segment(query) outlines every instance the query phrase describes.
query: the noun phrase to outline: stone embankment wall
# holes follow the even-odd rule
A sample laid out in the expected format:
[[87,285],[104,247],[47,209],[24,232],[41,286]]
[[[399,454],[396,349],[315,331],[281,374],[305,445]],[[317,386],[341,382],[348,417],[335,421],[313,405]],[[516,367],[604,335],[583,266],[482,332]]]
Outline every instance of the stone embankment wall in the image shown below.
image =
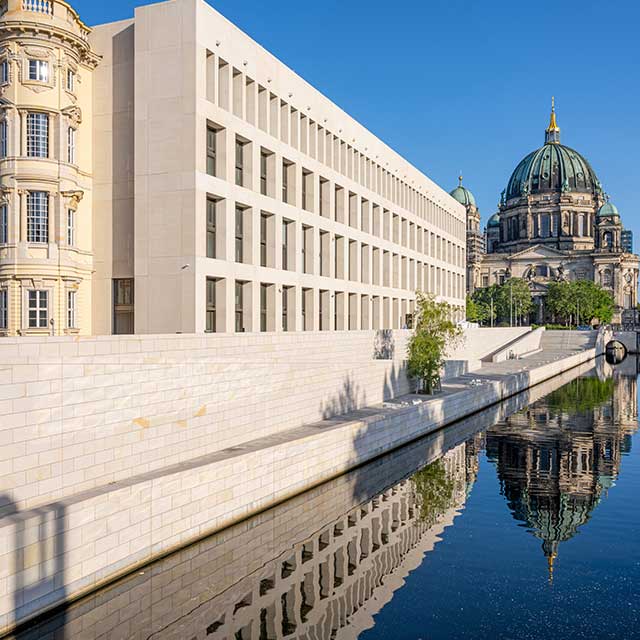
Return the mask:
[[[364,331],[198,336],[151,336],[90,338],[6,339],[0,345],[0,416],[0,495],[6,494],[19,509],[28,508],[228,448],[409,393],[410,385],[403,368],[409,331]],[[481,357],[523,330],[477,330],[471,330],[452,356],[455,360],[454,374],[478,367]]]
[[[6,339],[0,345],[0,414],[0,628],[100,583],[118,572],[302,490],[419,435],[428,423],[437,426],[445,416],[462,415],[470,407],[448,402],[423,416],[396,411],[375,415],[366,423],[342,423],[335,416],[406,394],[411,388],[404,371],[408,331],[368,331],[360,332],[190,336],[145,336],[90,338]],[[523,331],[515,330],[473,330],[453,356],[467,368],[474,368],[482,357]],[[324,420],[335,420],[335,429],[319,429],[296,438],[290,430]],[[475,410],[487,399],[478,394],[472,401]]]

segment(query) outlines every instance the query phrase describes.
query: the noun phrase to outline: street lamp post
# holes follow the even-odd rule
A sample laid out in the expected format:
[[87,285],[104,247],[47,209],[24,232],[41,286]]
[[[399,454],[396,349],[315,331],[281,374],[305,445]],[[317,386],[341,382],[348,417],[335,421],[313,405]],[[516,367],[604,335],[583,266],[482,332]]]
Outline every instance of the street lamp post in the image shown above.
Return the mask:
[[490,298],[490,325],[493,329],[494,323],[494,295],[492,291]]
[[511,278],[509,282],[510,286],[510,326],[513,327],[513,295],[512,286],[512,282]]

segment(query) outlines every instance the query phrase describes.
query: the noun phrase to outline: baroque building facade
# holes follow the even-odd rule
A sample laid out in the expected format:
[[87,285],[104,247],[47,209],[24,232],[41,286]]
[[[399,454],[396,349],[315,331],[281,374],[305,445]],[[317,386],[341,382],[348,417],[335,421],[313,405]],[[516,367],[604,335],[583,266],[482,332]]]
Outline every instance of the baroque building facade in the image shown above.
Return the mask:
[[63,2],[24,0],[4,0],[0,7],[0,333],[31,335],[42,333],[77,333],[91,322],[90,312],[92,260],[92,148],[91,144],[92,74],[99,59],[89,44],[89,30],[70,6]]
[[[528,282],[535,304],[532,320],[538,322],[547,320],[544,301],[549,281],[592,280],[611,292],[615,305],[614,322],[632,320],[635,316],[640,259],[629,251],[628,235],[624,231],[618,210],[605,193],[601,183],[588,161],[579,152],[560,143],[560,131],[553,103],[543,146],[527,155],[516,167],[501,195],[498,212],[491,216],[485,229],[486,253],[469,256],[467,290],[471,293],[476,289],[502,283],[510,277],[523,278]],[[474,198],[470,196],[466,205],[469,230],[478,216]]]
[[214,332],[391,329],[410,325],[418,289],[450,302],[463,316],[465,285],[465,210],[457,201],[202,0],[173,0],[136,8],[132,19],[88,28],[65,0],[0,0],[0,8],[0,335]]

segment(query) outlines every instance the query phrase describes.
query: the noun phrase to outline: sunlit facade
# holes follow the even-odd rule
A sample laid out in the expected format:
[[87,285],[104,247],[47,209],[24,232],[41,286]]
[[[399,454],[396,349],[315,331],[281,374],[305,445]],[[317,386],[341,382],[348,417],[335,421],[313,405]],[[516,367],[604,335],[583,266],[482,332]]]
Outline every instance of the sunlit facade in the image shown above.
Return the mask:
[[136,8],[134,19],[88,28],[66,2],[7,0],[0,18],[4,56],[1,69],[3,123],[0,129],[3,203],[0,224],[0,332],[7,334],[233,332],[402,328],[411,324],[417,290],[429,291],[463,311],[465,284],[465,213],[463,207],[433,182],[201,0],[177,0]]

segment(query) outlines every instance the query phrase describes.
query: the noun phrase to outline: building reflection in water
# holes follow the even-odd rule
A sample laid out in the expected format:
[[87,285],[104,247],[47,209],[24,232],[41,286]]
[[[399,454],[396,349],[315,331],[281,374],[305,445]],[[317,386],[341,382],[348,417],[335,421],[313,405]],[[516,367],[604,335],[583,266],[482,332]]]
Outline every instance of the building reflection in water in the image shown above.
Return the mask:
[[[248,580],[243,581],[190,615],[189,629],[203,629],[211,640],[227,639],[326,638],[356,637],[362,630],[373,625],[372,616],[390,600],[395,590],[402,586],[406,575],[420,564],[425,553],[433,549],[444,529],[452,524],[464,504],[468,488],[468,469],[477,470],[477,455],[467,456],[466,443],[461,443],[413,476],[395,485],[329,523],[316,533],[269,562]],[[184,638],[182,620],[177,620],[154,638]],[[348,635],[341,634],[349,626]]]
[[622,456],[630,451],[632,435],[638,427],[636,360],[630,358],[626,365],[611,372],[602,358],[598,370],[588,377],[578,378],[486,431],[486,456],[495,464],[502,492],[515,519],[542,541],[542,548],[548,564],[549,580],[553,579],[554,561],[558,554],[559,544],[573,537],[588,520],[603,496],[614,485],[620,469]]

